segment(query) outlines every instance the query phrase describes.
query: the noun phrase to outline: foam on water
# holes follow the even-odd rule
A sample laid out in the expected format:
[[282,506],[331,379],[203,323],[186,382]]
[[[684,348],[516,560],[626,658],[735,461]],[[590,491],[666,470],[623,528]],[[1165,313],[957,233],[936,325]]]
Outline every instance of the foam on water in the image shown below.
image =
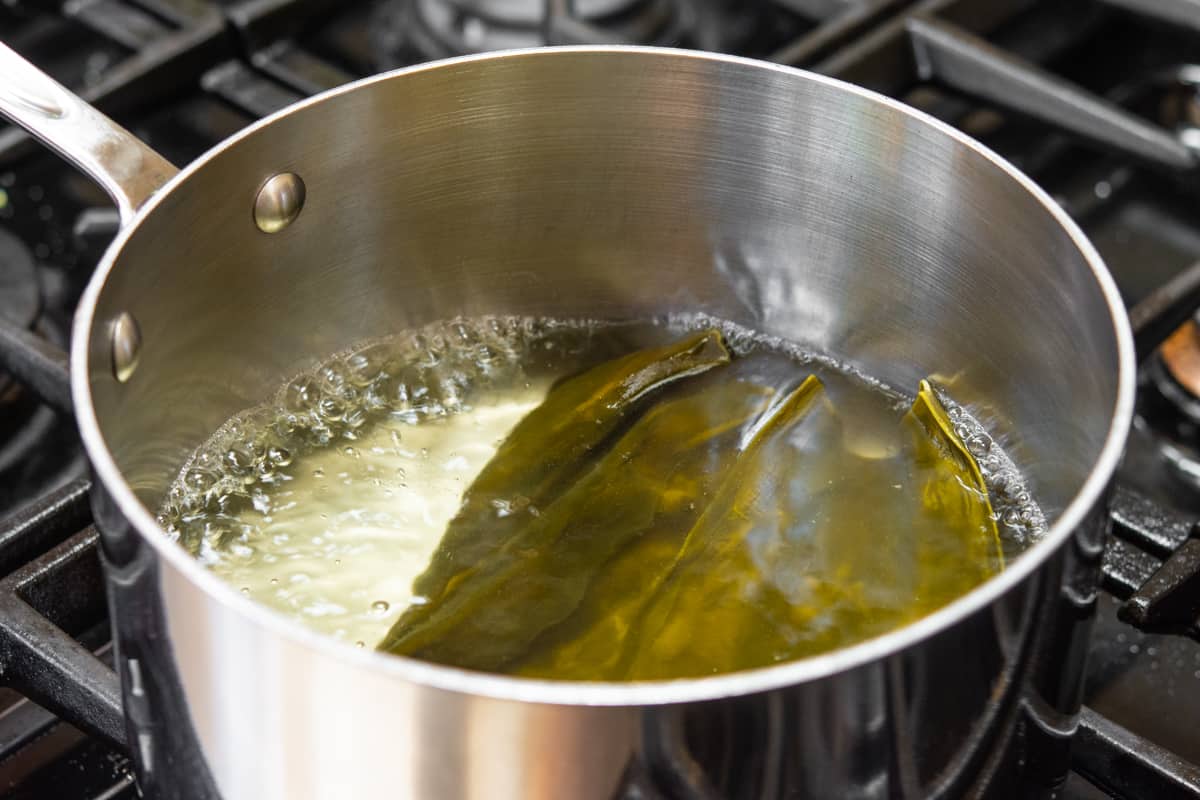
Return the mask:
[[1012,558],[1032,544],[1046,532],[1047,524],[1043,512],[1027,487],[1019,470],[1010,458],[975,418],[940,390],[939,396],[954,426],[955,434],[966,446],[978,465],[985,481],[995,516],[1001,530],[1001,541],[1007,558]]

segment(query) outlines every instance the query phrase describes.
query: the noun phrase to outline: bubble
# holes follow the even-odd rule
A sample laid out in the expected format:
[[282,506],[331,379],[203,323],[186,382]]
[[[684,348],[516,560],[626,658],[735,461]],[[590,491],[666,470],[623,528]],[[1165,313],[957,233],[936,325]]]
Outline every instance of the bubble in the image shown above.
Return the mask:
[[333,438],[333,431],[331,427],[321,422],[316,422],[305,430],[305,437],[309,445],[313,447],[325,447]]
[[324,397],[318,402],[317,411],[323,421],[328,422],[341,420],[345,412],[345,405],[339,398],[333,397]]
[[391,390],[386,377],[382,377],[365,388],[362,397],[363,409],[370,413],[385,411],[389,406],[389,397]]
[[346,379],[342,373],[339,365],[336,361],[323,365],[317,369],[317,375],[320,379],[324,391],[336,393],[339,389],[345,385]]
[[525,510],[532,511],[536,517],[536,510],[530,506],[530,498],[522,496],[516,496],[512,498],[502,499],[492,499],[491,504],[498,518],[504,518]]
[[276,417],[272,424],[272,428],[275,434],[280,438],[286,440],[291,438],[302,425],[300,418],[296,413],[282,413]]
[[320,396],[320,389],[315,379],[311,377],[304,377],[289,384],[286,388],[284,394],[284,404],[286,409],[299,415],[311,411],[319,400]]
[[184,479],[185,487],[193,492],[207,491],[217,480],[217,475],[205,469],[199,468],[194,468],[186,472]]
[[344,369],[347,379],[352,385],[363,388],[373,384],[383,372],[382,365],[385,359],[385,353],[382,347],[376,346],[352,354],[346,358]]
[[275,446],[268,449],[267,454],[270,463],[277,467],[284,467],[289,466],[292,462],[292,455],[290,451],[284,447]]
[[503,362],[504,358],[502,353],[487,344],[483,344],[478,346],[475,352],[475,358],[478,363],[489,366],[498,362]]

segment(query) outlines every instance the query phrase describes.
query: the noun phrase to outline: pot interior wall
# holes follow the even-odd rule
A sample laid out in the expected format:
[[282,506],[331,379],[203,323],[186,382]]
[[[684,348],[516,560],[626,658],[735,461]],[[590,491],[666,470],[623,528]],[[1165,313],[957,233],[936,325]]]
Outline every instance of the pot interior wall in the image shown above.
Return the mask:
[[[168,195],[127,242],[101,295],[91,337],[90,378],[102,434],[139,497],[153,511],[186,455],[233,413],[262,401],[300,368],[359,341],[453,315],[518,314],[617,318],[689,310],[721,315],[849,360],[888,383],[911,390],[926,374],[937,374],[986,421],[1025,470],[1048,513],[1062,508],[1076,492],[1100,453],[1117,397],[1118,348],[1109,308],[1087,261],[1046,208],[1002,168],[944,131],[876,99],[798,73],[709,57],[611,51],[529,53],[420,69],[306,106],[222,150]],[[293,226],[270,236],[254,227],[251,204],[262,181],[280,171],[295,171],[307,184],[307,205]],[[145,345],[139,368],[126,385],[113,380],[107,348],[110,319],[127,310],[140,321]]]

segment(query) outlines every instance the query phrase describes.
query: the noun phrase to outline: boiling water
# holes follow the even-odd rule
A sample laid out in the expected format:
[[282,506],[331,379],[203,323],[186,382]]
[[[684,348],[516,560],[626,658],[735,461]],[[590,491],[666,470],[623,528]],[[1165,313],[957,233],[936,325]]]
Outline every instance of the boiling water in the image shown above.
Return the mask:
[[[451,321],[369,345],[329,360],[320,368],[289,383],[272,402],[231,420],[191,457],[172,488],[159,517],[164,528],[205,565],[251,597],[326,634],[361,646],[374,647],[406,608],[424,599],[412,595],[413,579],[426,568],[465,491],[515,424],[540,403],[554,380],[633,349],[674,339],[686,327],[711,327],[713,320],[670,321],[667,326],[560,323],[509,318]],[[830,404],[854,424],[837,427],[839,441],[810,442],[817,450],[838,447],[853,464],[903,458],[899,421],[912,399],[838,364],[721,323],[729,347],[738,355],[759,353],[761,368],[772,375],[816,373],[822,380]],[[964,409],[946,401],[957,434],[976,457],[988,483],[1006,556],[1014,556],[1044,531],[1045,520],[1010,460]]]

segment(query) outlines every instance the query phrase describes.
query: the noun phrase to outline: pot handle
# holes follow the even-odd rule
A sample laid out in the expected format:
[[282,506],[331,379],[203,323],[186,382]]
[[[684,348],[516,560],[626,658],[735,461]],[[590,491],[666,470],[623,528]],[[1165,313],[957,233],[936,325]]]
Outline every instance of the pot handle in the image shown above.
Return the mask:
[[177,168],[133,135],[35,67],[0,41],[0,114],[24,128],[36,138],[62,155],[99,183],[116,203],[123,226],[128,223],[142,204],[178,172]]

